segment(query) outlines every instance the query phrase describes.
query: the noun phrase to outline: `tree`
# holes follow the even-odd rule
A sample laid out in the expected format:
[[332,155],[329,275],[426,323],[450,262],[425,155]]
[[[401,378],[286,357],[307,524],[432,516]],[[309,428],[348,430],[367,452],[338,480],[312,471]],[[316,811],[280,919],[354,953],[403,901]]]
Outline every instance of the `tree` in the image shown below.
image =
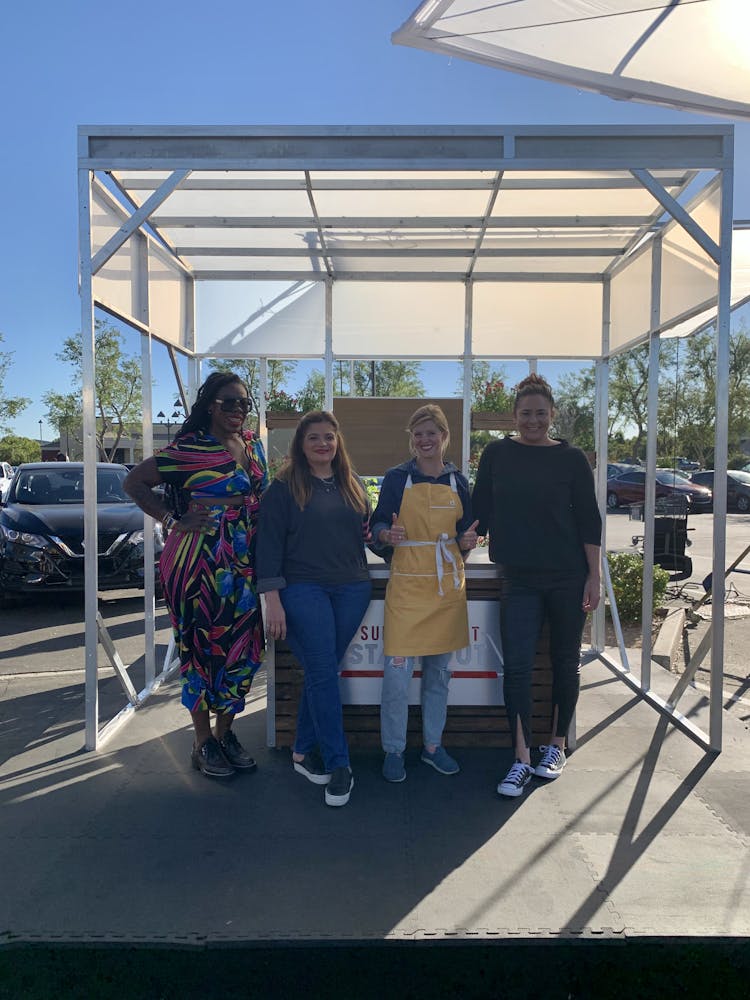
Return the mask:
[[[512,411],[514,402],[514,394],[507,390],[507,375],[504,368],[491,369],[488,361],[475,359],[472,363],[471,373],[471,409],[477,411],[488,411],[504,413]],[[463,379],[459,378],[456,389],[458,393],[463,394]]]
[[[121,437],[141,422],[142,380],[140,358],[123,354],[121,332],[112,326],[97,319],[95,329],[96,361],[94,380],[97,444],[101,460],[111,461],[119,445]],[[49,411],[48,419],[63,431],[82,424],[81,392],[83,385],[83,336],[79,333],[64,340],[62,351],[57,355],[58,359],[72,366],[74,383],[79,393],[63,394],[50,390],[42,398]],[[110,434],[112,439],[110,446],[106,447],[105,440]]]
[[[215,371],[232,372],[240,376],[247,387],[254,413],[258,413],[260,400],[260,363],[258,359],[243,358],[241,359],[214,359],[209,362],[209,367]],[[267,367],[267,395],[272,397],[283,390],[289,378],[297,368],[297,362],[293,361],[269,359]]]
[[[82,446],[82,418],[80,394],[74,393],[61,393],[50,390],[41,398],[47,408],[47,421],[57,429],[61,444],[61,449],[67,453],[71,453],[70,440],[72,439]],[[80,448],[75,450],[80,454]]]
[[[354,366],[355,396],[401,397],[423,397],[425,392],[420,376],[421,366],[420,362],[396,361],[379,361],[367,362],[357,361]],[[348,392],[343,394],[352,395]]]
[[554,393],[556,409],[554,420],[554,427],[558,436],[587,451],[595,451],[594,430],[595,386],[595,368],[591,366],[581,371],[562,375]]
[[39,441],[25,437],[10,434],[0,438],[0,461],[4,461],[16,466],[24,463],[40,461],[41,457],[41,449]]
[[[18,396],[5,396],[5,379],[12,363],[13,352],[7,351],[0,351],[0,430],[9,430],[8,420],[14,418],[28,406],[31,401],[29,398]],[[0,333],[0,344],[4,343],[4,336]]]

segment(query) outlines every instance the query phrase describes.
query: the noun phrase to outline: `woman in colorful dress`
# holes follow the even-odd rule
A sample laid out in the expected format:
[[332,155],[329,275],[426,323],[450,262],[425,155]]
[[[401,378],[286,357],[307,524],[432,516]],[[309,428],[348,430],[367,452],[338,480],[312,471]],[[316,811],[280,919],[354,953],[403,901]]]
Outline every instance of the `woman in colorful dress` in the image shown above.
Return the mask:
[[265,594],[268,637],[287,641],[304,672],[292,759],[294,770],[314,784],[325,786],[324,801],[330,807],[346,806],[354,784],[344,726],[338,676],[340,662],[368,607],[372,590],[363,544],[369,516],[367,493],[353,470],[335,416],[327,411],[311,411],[301,418],[289,449],[289,460],[265,493],[261,507],[257,565],[259,591]]
[[[263,655],[263,631],[254,570],[255,538],[260,498],[267,484],[266,460],[260,440],[243,426],[250,408],[247,388],[235,373],[213,372],[200,387],[194,405],[179,434],[169,446],[135,467],[126,478],[124,488],[143,511],[161,522],[167,534],[160,562],[160,574],[181,666],[183,704],[191,714],[195,737],[191,757],[193,767],[209,777],[220,778],[255,770],[257,764],[244,749],[231,728],[236,715],[245,708],[245,699]],[[164,500],[153,489],[165,483]],[[211,730],[211,713],[215,714],[215,730]]]
[[451,673],[448,665],[452,653],[469,645],[468,620],[463,555],[475,547],[477,539],[467,480],[454,465],[443,460],[450,438],[446,417],[439,405],[425,404],[411,416],[408,427],[411,460],[389,470],[384,477],[376,510],[372,517],[372,549],[392,561],[384,609],[384,670],[381,703],[381,739],[384,752],[383,777],[389,782],[402,782],[406,776],[404,759],[407,731],[409,689],[417,659],[421,659],[421,691],[423,742],[421,761],[447,776],[459,772],[459,765],[442,746]]

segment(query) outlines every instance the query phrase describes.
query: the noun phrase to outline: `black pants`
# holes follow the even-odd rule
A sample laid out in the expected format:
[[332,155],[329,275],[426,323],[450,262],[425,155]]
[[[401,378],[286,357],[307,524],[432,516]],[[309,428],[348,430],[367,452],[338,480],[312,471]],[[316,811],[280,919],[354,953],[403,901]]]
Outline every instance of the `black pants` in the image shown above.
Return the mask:
[[501,628],[504,664],[504,698],[514,747],[516,743],[517,723],[519,718],[527,747],[531,741],[532,672],[539,638],[545,619],[549,620],[550,638],[550,653],[553,675],[553,712],[558,709],[554,736],[564,737],[570,725],[578,698],[579,688],[581,638],[586,615],[582,609],[582,599],[586,576],[580,575],[535,575],[511,575],[506,582],[506,588],[501,604]]

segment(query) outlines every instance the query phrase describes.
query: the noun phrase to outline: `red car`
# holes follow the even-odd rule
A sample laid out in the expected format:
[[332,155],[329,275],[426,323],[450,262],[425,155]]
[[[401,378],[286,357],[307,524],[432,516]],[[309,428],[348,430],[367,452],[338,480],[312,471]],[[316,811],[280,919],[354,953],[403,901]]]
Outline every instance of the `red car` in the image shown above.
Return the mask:
[[[684,496],[688,502],[688,510],[693,513],[711,510],[713,500],[712,491],[689,480],[671,469],[656,469],[656,497]],[[644,502],[646,472],[641,470],[633,470],[607,480],[607,506],[610,511],[622,506]]]

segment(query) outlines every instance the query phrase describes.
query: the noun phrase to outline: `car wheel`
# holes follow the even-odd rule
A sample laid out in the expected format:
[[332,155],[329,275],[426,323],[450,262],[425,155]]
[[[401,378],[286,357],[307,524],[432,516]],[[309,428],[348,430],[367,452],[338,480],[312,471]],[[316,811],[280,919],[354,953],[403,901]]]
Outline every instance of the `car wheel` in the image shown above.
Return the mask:
[[613,510],[619,507],[619,499],[616,493],[611,492],[607,494],[607,505],[608,509]]
[[750,498],[746,495],[739,495],[737,498],[737,511],[741,513],[747,513],[750,509]]

